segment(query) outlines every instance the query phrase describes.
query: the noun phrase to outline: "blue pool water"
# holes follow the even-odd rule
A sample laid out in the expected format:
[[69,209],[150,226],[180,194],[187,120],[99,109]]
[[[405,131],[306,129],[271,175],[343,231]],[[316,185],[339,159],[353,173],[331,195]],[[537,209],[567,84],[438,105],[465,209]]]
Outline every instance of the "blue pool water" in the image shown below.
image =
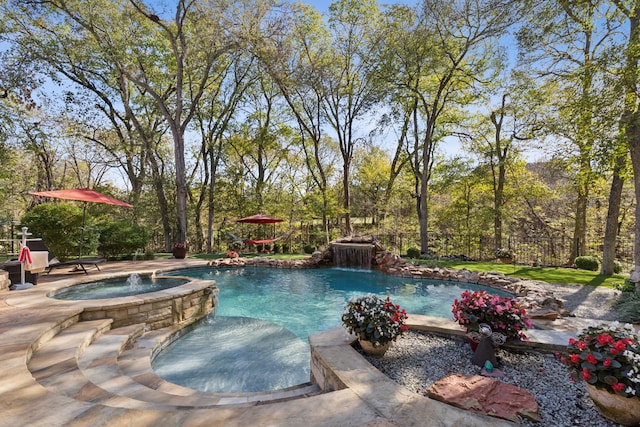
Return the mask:
[[176,278],[155,278],[148,275],[144,276],[134,275],[124,278],[117,278],[102,280],[74,286],[67,288],[52,296],[57,299],[68,300],[85,300],[109,298],[113,298],[154,292],[185,284],[188,280]]
[[484,289],[494,294],[508,295],[497,290],[472,284],[432,280],[421,280],[391,276],[372,271],[327,269],[295,270],[250,267],[234,269],[196,268],[165,273],[215,281],[220,290],[218,308],[203,323],[171,344],[154,359],[153,368],[157,374],[171,382],[202,391],[233,393],[275,390],[309,382],[310,375],[309,335],[340,325],[345,304],[353,296],[375,293],[383,297],[390,296],[392,301],[411,313],[450,318],[452,302],[466,289]]

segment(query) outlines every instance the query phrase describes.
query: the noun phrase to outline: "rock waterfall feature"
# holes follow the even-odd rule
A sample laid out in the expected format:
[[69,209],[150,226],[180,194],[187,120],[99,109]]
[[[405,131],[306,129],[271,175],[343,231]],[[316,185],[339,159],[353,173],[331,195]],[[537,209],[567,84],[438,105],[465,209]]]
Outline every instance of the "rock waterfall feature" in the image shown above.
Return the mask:
[[338,243],[332,242],[330,245],[333,250],[334,265],[339,268],[349,268],[370,270],[372,267],[372,259],[374,255],[374,245],[370,243]]

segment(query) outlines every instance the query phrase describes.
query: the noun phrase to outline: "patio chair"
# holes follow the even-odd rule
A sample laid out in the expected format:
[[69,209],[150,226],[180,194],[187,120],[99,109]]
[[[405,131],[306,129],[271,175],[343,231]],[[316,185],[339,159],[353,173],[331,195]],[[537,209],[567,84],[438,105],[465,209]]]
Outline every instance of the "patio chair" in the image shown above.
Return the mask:
[[88,275],[87,268],[93,267],[99,271],[100,271],[99,264],[106,262],[106,259],[97,257],[93,258],[82,258],[64,261],[59,261],[51,251],[50,252],[43,240],[32,240],[26,242],[31,251],[48,251],[49,264],[44,271],[48,274],[54,269],[59,268],[74,267],[72,271],[81,271]]

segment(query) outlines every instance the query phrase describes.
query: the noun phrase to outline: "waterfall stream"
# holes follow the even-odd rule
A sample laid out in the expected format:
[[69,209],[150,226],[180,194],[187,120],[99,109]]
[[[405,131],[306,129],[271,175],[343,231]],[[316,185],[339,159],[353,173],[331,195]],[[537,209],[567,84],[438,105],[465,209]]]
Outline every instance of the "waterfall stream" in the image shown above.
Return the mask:
[[371,263],[374,249],[374,245],[368,244],[342,243],[333,243],[332,246],[334,254],[334,263],[336,267],[341,268],[371,269]]

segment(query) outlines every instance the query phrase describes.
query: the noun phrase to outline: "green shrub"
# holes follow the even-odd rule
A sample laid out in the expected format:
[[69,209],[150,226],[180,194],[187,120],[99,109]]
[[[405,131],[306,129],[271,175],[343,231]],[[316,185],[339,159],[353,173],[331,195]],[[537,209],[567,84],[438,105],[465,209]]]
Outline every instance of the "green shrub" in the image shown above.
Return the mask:
[[276,243],[273,246],[273,253],[275,253],[277,254],[281,252],[281,248],[280,244]]
[[309,244],[305,244],[304,246],[303,244],[303,251],[307,254],[312,254],[315,250],[315,246]]
[[416,247],[411,247],[407,249],[407,257],[410,258],[415,259],[419,259],[421,254],[420,249]]
[[127,221],[117,221],[115,222],[107,222],[101,225],[98,251],[103,256],[111,258],[120,257],[129,257],[138,250],[144,250],[149,240],[147,229]]
[[599,262],[597,258],[593,256],[580,256],[575,259],[575,264],[578,269],[586,270],[591,271],[597,271],[599,268]]
[[615,283],[614,286],[615,289],[621,292],[634,292],[636,288],[634,283],[630,282],[629,279],[625,279],[623,283]]
[[621,273],[622,271],[622,266],[620,262],[616,261],[614,263],[614,273],[617,274]]
[[[29,228],[28,232],[32,233],[32,238],[42,238],[49,249],[59,260],[63,261],[78,255],[80,239],[82,235],[82,229],[83,215],[82,210],[77,204],[67,203],[44,203],[36,206],[25,214],[21,220],[21,225]],[[90,253],[96,249],[96,233],[89,231],[84,234],[83,253]],[[90,222],[89,218],[86,219],[85,229]]]
[[621,322],[632,323],[640,323],[640,293],[633,291],[635,292],[626,292],[617,297],[613,304],[617,311]]

